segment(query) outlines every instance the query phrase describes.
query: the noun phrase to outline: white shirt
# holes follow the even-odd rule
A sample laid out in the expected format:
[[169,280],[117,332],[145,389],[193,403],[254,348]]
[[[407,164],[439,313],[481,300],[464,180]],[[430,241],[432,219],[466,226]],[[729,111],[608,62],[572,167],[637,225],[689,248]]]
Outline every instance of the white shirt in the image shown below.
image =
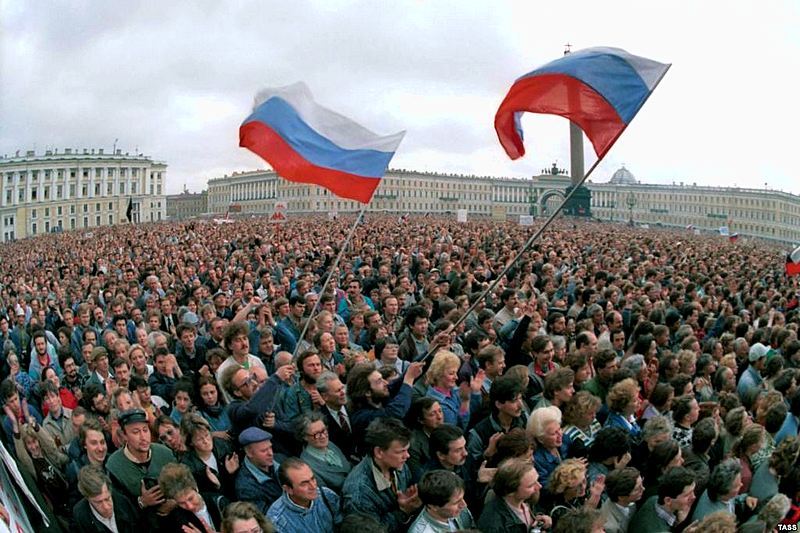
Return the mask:
[[91,511],[95,518],[99,521],[110,530],[114,533],[119,533],[116,523],[114,514],[112,509],[112,515],[110,519],[107,519],[97,512],[90,502],[89,506]]

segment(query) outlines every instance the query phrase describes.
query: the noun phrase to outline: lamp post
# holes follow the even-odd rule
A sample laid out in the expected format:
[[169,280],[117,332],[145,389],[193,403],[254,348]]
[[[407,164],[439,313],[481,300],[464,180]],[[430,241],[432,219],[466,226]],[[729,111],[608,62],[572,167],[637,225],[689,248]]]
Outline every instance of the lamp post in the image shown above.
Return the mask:
[[633,210],[636,204],[636,198],[634,192],[630,191],[626,198],[626,203],[629,209],[629,224],[632,228],[634,225],[633,214]]

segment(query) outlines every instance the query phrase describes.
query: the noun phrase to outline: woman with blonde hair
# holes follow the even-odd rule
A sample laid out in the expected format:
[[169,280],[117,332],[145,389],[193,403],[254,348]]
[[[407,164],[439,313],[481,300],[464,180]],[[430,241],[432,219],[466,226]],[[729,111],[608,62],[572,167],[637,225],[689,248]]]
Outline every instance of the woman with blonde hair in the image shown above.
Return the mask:
[[561,516],[570,511],[582,507],[596,509],[600,502],[600,498],[605,488],[605,476],[601,475],[596,478],[587,492],[587,468],[585,463],[577,459],[566,459],[556,467],[549,479],[548,486],[549,505],[544,506],[549,509],[549,514],[556,525]]
[[485,373],[483,369],[479,370],[469,383],[463,383],[457,387],[458,371],[461,365],[460,357],[449,351],[441,351],[435,355],[427,373],[427,381],[429,385],[426,396],[436,399],[442,408],[445,423],[458,426],[465,430],[469,422],[470,413],[476,411],[480,408],[482,399],[481,390]]
[[601,405],[601,400],[597,397],[587,391],[578,391],[564,407],[563,415],[563,419],[565,426],[562,430],[570,443],[575,443],[580,442],[583,447],[588,449],[594,441],[595,436],[600,430],[602,426],[596,417],[596,415]]

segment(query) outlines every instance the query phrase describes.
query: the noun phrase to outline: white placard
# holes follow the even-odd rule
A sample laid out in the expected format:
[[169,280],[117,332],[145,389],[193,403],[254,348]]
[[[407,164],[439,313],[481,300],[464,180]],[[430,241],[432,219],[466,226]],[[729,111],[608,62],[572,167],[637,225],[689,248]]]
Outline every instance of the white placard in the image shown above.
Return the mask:
[[531,215],[520,215],[519,220],[519,224],[522,226],[532,226],[533,224],[534,217]]
[[465,209],[458,209],[457,212],[457,222],[462,223],[466,223],[467,221],[468,211]]

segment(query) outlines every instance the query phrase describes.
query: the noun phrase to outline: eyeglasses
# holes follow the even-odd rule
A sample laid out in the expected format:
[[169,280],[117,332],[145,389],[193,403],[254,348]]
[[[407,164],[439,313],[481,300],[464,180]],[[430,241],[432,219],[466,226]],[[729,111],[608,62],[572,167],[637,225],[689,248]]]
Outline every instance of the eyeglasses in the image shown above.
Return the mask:
[[317,440],[322,438],[328,435],[328,431],[327,428],[324,429],[318,432],[311,434],[307,433],[306,436],[311,439]]
[[255,375],[250,375],[247,379],[240,384],[240,385],[236,386],[237,389],[241,389],[243,387],[250,384],[254,384],[257,383],[257,379]]

